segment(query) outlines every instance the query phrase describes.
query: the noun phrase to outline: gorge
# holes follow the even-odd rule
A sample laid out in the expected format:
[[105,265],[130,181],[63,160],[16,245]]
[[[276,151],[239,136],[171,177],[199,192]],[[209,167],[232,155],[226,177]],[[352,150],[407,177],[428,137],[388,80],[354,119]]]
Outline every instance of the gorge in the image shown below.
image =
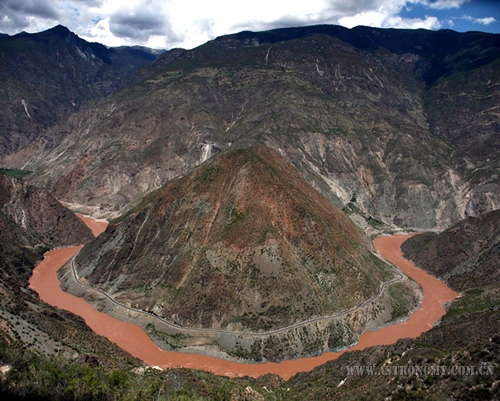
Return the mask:
[[[499,165],[500,35],[477,32],[434,31],[319,25],[226,35],[189,50],[156,51],[140,47],[109,48],[85,41],[61,26],[36,34],[0,35],[0,327],[0,393],[46,399],[84,398],[297,400],[330,399],[492,399],[500,394],[499,279],[500,204]],[[384,365],[490,365],[494,373],[487,377],[345,377],[345,366]]]
[[44,260],[37,266],[30,281],[30,288],[34,289],[44,301],[61,308],[66,309],[84,318],[87,324],[97,333],[106,337],[151,366],[157,366],[164,369],[170,367],[186,367],[211,371],[211,372],[232,377],[237,376],[247,376],[256,377],[269,373],[277,374],[286,380],[299,372],[308,371],[330,360],[334,360],[344,353],[377,345],[391,344],[402,338],[414,338],[431,328],[445,313],[444,305],[454,299],[457,294],[440,281],[421,270],[414,267],[412,263],[403,258],[399,247],[408,237],[403,235],[378,237],[375,241],[375,246],[382,256],[398,266],[404,273],[418,282],[424,288],[424,298],[418,309],[411,314],[408,320],[375,331],[362,334],[357,344],[337,353],[327,352],[320,356],[286,361],[277,364],[268,362],[260,364],[236,363],[202,355],[177,353],[162,350],[152,342],[145,332],[136,325],[120,321],[94,309],[83,300],[62,291],[57,276],[57,270],[71,259],[82,248],[74,247],[49,252]]

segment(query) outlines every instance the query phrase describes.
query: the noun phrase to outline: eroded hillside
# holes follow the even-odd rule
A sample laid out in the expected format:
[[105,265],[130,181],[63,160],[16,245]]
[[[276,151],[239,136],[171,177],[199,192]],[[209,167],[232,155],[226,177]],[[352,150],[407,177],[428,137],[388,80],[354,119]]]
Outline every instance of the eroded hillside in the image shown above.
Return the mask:
[[[332,338],[328,347],[335,348],[346,345],[371,324],[380,324],[392,319],[391,297],[378,296],[382,283],[399,277],[391,268],[369,252],[368,239],[341,210],[311,187],[285,159],[270,148],[259,147],[231,151],[196,169],[185,177],[173,181],[150,195],[136,208],[110,225],[105,232],[81,251],[75,260],[80,277],[92,286],[104,290],[120,303],[152,312],[180,326],[235,331],[265,333],[311,319],[350,310],[369,299],[374,301],[340,322],[342,334],[336,343]],[[403,285],[396,290],[402,295],[402,307],[407,311],[414,307],[419,298],[413,287]],[[70,291],[85,295],[73,284]],[[317,345],[322,349],[327,337]]]
[[[484,141],[496,146],[497,112],[493,102],[498,96],[498,35],[470,33],[392,30],[365,28],[348,29],[332,26],[318,26],[256,33],[248,32],[223,37],[192,50],[171,52],[138,73],[143,82],[88,105],[80,112],[63,120],[42,139],[9,160],[10,165],[21,166],[34,170],[33,181],[51,190],[64,201],[94,206],[100,214],[111,215],[133,200],[174,178],[183,175],[215,153],[235,145],[258,141],[280,152],[317,189],[342,207],[355,195],[363,212],[391,225],[419,229],[445,228],[467,215],[480,214],[499,207],[496,179],[497,159],[477,151]],[[463,85],[474,90],[461,92]]]

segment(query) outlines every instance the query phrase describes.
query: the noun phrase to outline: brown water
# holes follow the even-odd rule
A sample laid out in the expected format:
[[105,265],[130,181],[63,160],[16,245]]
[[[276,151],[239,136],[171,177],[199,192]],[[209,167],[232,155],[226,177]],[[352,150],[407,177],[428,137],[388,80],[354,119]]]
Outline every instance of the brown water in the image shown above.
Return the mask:
[[383,328],[379,330],[362,334],[358,344],[341,352],[327,352],[318,357],[304,358],[276,363],[248,364],[231,362],[208,356],[195,354],[187,354],[162,350],[151,340],[143,329],[135,325],[118,320],[94,309],[85,301],[62,291],[56,272],[82,247],[71,247],[47,252],[45,258],[36,268],[30,280],[30,288],[36,290],[42,300],[54,306],[68,310],[84,318],[87,324],[94,332],[107,338],[134,356],[139,358],[149,365],[163,368],[176,367],[184,367],[209,371],[216,374],[230,376],[248,376],[257,377],[264,374],[273,373],[287,379],[299,372],[309,371],[325,362],[336,359],[345,352],[362,349],[376,345],[392,344],[401,338],[415,338],[432,327],[445,313],[443,304],[455,298],[457,294],[440,281],[414,266],[411,262],[402,258],[400,246],[409,236],[396,235],[388,237],[378,237],[374,243],[381,254],[399,267],[402,271],[420,284],[424,290],[424,297],[421,307],[413,313],[406,322]]
[[100,235],[100,234],[104,232],[108,224],[106,221],[98,221],[86,216],[80,214],[76,214],[92,231],[93,235],[96,237]]

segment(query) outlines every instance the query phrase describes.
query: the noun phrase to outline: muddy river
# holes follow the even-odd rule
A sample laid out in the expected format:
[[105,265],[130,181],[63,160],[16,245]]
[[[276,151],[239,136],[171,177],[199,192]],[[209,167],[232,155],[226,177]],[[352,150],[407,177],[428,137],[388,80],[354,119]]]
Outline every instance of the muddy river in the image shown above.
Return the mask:
[[[404,235],[380,236],[373,243],[383,257],[397,265],[402,271],[420,284],[424,291],[423,301],[419,309],[414,312],[406,322],[386,327],[375,331],[362,333],[358,344],[344,351],[323,353],[320,357],[303,358],[275,363],[250,364],[231,362],[208,356],[196,354],[188,354],[162,350],[151,340],[143,329],[133,324],[123,322],[94,309],[84,300],[62,291],[56,272],[82,247],[71,247],[47,252],[43,261],[36,267],[30,280],[30,288],[35,290],[43,301],[56,307],[70,311],[84,318],[87,324],[94,332],[107,338],[134,356],[141,359],[148,365],[164,368],[175,367],[184,367],[209,371],[216,374],[230,376],[248,376],[257,377],[264,374],[273,373],[287,379],[299,372],[309,371],[325,362],[336,359],[345,352],[362,349],[376,345],[392,344],[401,338],[415,338],[432,327],[445,313],[444,304],[454,299],[457,294],[440,281],[414,266],[411,262],[404,259],[399,246],[409,237]],[[96,236],[106,228],[106,222],[96,222],[91,219],[80,216],[90,227]]]

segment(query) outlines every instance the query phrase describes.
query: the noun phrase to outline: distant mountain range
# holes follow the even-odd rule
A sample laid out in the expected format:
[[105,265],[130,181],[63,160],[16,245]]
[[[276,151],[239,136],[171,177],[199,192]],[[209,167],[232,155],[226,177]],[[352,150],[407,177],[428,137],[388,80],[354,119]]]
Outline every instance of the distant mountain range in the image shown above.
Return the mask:
[[[133,391],[143,394],[221,399],[410,399],[498,399],[500,218],[500,35],[471,32],[354,28],[323,25],[226,35],[191,50],[175,49],[165,52],[139,47],[110,48],[83,40],[61,25],[37,34],[0,35],[0,166],[19,169],[0,170],[0,365],[12,368],[9,374],[0,373],[0,393],[53,399],[64,390],[92,397]],[[129,371],[134,359],[90,331],[80,318],[44,304],[27,286],[27,279],[45,249],[87,242],[74,262],[81,278],[123,304],[143,309],[183,326],[202,330],[202,336],[165,333],[150,325],[145,328],[158,344],[179,349],[208,345],[209,352],[259,361],[310,355],[353,343],[360,332],[408,315],[419,299],[419,289],[409,280],[391,284],[389,290],[349,316],[324,325],[302,326],[285,334],[247,340],[234,333],[214,334],[202,329],[263,333],[315,317],[352,308],[377,293],[381,284],[394,278],[394,271],[371,252],[371,235],[402,229],[433,231],[412,237],[402,247],[406,256],[462,293],[439,324],[419,338],[350,353],[286,382],[270,375],[257,379],[227,379],[185,369],[137,376]],[[492,376],[346,376],[345,366],[483,366],[495,366]],[[88,228],[57,200],[100,216],[115,217],[104,234],[94,240]],[[80,358],[75,362],[36,358],[26,349]],[[65,276],[62,285],[72,291],[71,277]],[[122,318],[114,303],[107,311]]]
[[[62,201],[93,206],[104,215],[115,215],[125,206],[176,177],[184,175],[216,153],[234,147],[246,147],[259,142],[276,150],[324,195],[341,207],[348,207],[359,224],[367,228],[375,221],[398,227],[422,230],[443,229],[467,216],[478,215],[500,207],[499,162],[499,96],[500,36],[475,32],[382,29],[361,27],[351,29],[327,25],[259,32],[245,32],[221,37],[192,50],[173,49],[131,75],[127,86],[104,97],[90,101],[78,111],[61,119],[30,145],[2,161],[6,165],[34,170],[30,180],[52,191]],[[33,102],[27,97],[18,96],[15,117],[29,123],[34,112],[24,108],[21,100]],[[105,79],[98,82],[96,74],[95,86],[109,92],[117,81]],[[64,67],[65,76],[73,74],[72,66]],[[104,54],[98,64],[107,72]],[[96,45],[95,56],[104,50]]]
[[98,43],[90,43],[80,38],[63,26],[59,25],[44,32],[29,34],[24,32],[13,36],[5,35],[0,36],[0,157],[18,150],[40,136],[64,114],[77,111],[85,101],[107,95],[124,85],[129,75],[137,69],[154,61],[161,51],[135,46],[129,47],[109,48]]

